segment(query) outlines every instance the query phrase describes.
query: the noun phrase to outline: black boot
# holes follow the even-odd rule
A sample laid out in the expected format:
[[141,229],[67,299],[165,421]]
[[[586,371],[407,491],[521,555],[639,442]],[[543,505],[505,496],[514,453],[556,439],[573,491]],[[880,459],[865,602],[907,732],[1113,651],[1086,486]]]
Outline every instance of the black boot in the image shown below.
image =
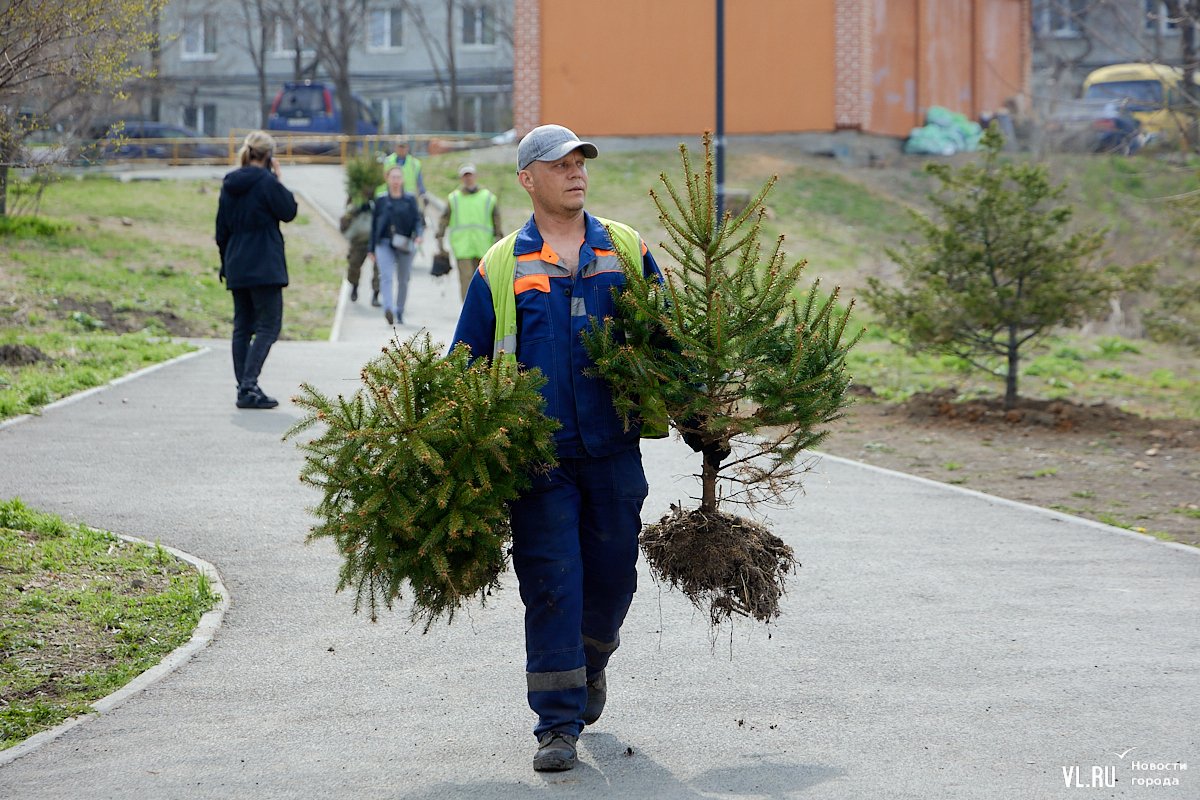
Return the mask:
[[268,396],[256,385],[251,387],[239,388],[236,404],[238,408],[247,409],[269,409],[277,407],[279,404],[277,400]]
[[558,731],[549,731],[540,737],[538,750],[533,760],[533,768],[537,771],[565,771],[573,769],[576,763],[576,745],[577,737]]
[[582,719],[586,725],[592,725],[601,717],[606,701],[606,673],[602,670],[591,679],[587,681],[587,703],[582,715]]
[[372,295],[371,304],[374,307],[380,307],[381,303],[379,299],[379,291],[375,290]]
[[350,295],[350,299],[352,302],[356,302],[358,298],[358,285],[352,285],[352,289]]

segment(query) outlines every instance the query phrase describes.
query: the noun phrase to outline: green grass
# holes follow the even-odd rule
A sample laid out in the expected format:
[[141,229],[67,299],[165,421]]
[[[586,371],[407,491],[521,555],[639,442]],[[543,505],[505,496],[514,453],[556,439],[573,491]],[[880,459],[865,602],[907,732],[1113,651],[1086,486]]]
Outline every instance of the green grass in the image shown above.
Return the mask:
[[36,512],[15,499],[0,504],[0,667],[0,750],[75,715],[90,712],[89,704],[119,688],[189,639],[201,616],[218,601],[206,579],[159,547],[131,544],[110,533],[67,523],[55,515]]
[[[1025,354],[1018,387],[1022,396],[1049,399],[1063,399],[1084,403],[1103,401],[1149,417],[1200,418],[1200,369],[1189,352],[1173,345],[1130,341],[1113,337],[1088,337],[1071,331],[1051,337]],[[915,393],[956,386],[964,399],[1004,395],[1004,365],[998,358],[990,362],[991,372],[974,369],[957,357],[907,353],[902,347],[885,338],[868,336],[848,357],[848,368],[855,382],[871,386],[878,396],[890,402],[903,402]]]
[[1098,513],[1097,516],[1100,521],[1113,526],[1128,530],[1132,530],[1135,528],[1131,524],[1127,524],[1111,514],[1105,513]]
[[0,344],[18,343],[36,347],[55,360],[51,365],[41,364],[23,367],[0,367],[0,419],[33,412],[40,407],[73,393],[95,387],[128,373],[174,357],[194,349],[189,345],[143,333],[104,336],[55,332],[22,335],[14,329],[0,329]]
[[[219,255],[212,237],[220,184],[215,181],[147,181],[126,183],[108,178],[64,181],[47,187],[41,202],[41,217],[0,218],[0,344],[19,343],[39,348],[55,361],[17,369],[0,367],[0,418],[27,412],[56,399],[186,351],[190,347],[161,340],[166,336],[229,337],[233,305],[228,291],[218,279]],[[319,339],[328,337],[344,267],[344,246],[303,214],[295,223],[283,225],[291,284],[284,292],[283,339]]]
[[[783,233],[790,259],[809,259],[798,295],[817,277],[826,291],[839,284],[845,287],[840,302],[847,303],[868,274],[877,274],[888,259],[883,250],[912,235],[908,208],[928,209],[929,178],[910,162],[888,169],[846,169],[815,159],[785,159],[733,153],[728,160],[728,185],[757,191],[774,172],[781,177],[767,200],[772,216],[764,225],[764,241]],[[1117,337],[1062,332],[1023,352],[1020,391],[1023,396],[1090,403],[1101,400],[1150,417],[1200,417],[1200,376],[1191,353],[1179,347]],[[1197,173],[1154,155],[1134,157],[1054,155],[1050,164],[1054,180],[1067,180],[1078,226],[1108,228],[1106,260],[1127,265],[1148,261],[1161,262],[1165,274],[1198,270],[1200,243],[1187,240],[1168,204],[1147,201],[1199,189]],[[903,401],[915,393],[954,385],[967,398],[1003,395],[1003,364],[997,359],[986,373],[953,356],[907,355],[894,335],[877,325],[869,309],[858,304],[850,328],[866,325],[866,334],[847,362],[856,383],[868,385],[886,401]],[[659,187],[658,174],[664,170],[679,185],[680,162],[674,149],[656,152],[608,153],[589,163],[589,211],[623,220],[639,229],[661,263],[670,261],[657,244],[667,238],[647,191]],[[529,200],[517,184],[512,164],[478,164],[480,183],[498,194],[505,228],[510,231],[529,218]],[[451,154],[425,159],[425,180],[431,192],[444,196],[458,184],[457,168],[467,155]]]

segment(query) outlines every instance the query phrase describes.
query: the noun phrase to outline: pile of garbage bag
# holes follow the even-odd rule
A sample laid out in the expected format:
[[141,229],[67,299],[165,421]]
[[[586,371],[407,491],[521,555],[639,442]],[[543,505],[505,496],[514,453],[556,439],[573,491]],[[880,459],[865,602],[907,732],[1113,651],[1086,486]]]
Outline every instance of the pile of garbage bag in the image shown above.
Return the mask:
[[970,120],[963,114],[951,111],[943,107],[933,105],[927,112],[925,126],[912,129],[909,137],[904,146],[904,153],[917,154],[951,155],[957,152],[972,152],[976,150],[983,133],[982,127],[976,122]]

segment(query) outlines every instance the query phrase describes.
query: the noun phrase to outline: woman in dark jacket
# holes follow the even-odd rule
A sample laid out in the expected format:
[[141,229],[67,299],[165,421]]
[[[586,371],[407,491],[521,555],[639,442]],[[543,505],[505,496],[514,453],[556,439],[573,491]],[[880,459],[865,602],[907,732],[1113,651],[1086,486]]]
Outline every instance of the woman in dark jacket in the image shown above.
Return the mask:
[[[369,255],[377,264],[380,277],[380,291],[387,323],[402,323],[412,262],[416,248],[421,243],[424,222],[414,196],[404,191],[403,171],[398,165],[390,168],[386,176],[388,194],[375,198],[375,204]],[[398,288],[393,292],[393,279]]]
[[278,223],[293,221],[298,211],[293,194],[279,182],[279,167],[273,156],[275,141],[264,131],[254,131],[247,135],[239,153],[241,167],[225,175],[216,220],[216,240],[221,256],[221,276],[232,293],[234,304],[232,351],[235,375],[238,382],[237,407],[261,409],[277,407],[279,401],[266,395],[258,386],[258,377],[270,349],[281,329],[283,304],[282,289],[288,282],[283,239]]

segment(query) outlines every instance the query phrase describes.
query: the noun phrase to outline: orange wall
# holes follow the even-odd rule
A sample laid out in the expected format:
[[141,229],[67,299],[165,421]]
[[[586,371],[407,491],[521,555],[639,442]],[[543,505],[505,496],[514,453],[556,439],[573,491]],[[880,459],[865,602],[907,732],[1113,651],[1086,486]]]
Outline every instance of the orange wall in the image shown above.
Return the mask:
[[1021,30],[1021,0],[874,0],[873,18],[872,113],[869,131],[905,137],[913,127],[924,124],[925,113],[930,106],[939,105],[965,114],[971,119],[1003,109],[1004,101],[1022,91],[1023,61]]
[[1022,0],[978,0],[976,43],[976,111],[993,113],[1003,109],[1007,99],[1021,93],[1023,89],[1023,60],[1021,35],[1022,17]]
[[[541,122],[567,125],[581,135],[695,134],[715,126],[715,4],[706,2],[653,0],[543,0],[541,7],[542,79]],[[728,133],[760,133],[833,129],[834,64],[833,3],[837,0],[726,0],[726,129]]]
[[971,0],[920,0],[919,52],[921,56],[918,66],[918,107],[923,110],[936,105],[971,116],[973,69],[972,47],[974,23]]
[[917,94],[917,46],[918,0],[874,0],[873,24],[872,102],[870,131],[905,137],[919,122]]

